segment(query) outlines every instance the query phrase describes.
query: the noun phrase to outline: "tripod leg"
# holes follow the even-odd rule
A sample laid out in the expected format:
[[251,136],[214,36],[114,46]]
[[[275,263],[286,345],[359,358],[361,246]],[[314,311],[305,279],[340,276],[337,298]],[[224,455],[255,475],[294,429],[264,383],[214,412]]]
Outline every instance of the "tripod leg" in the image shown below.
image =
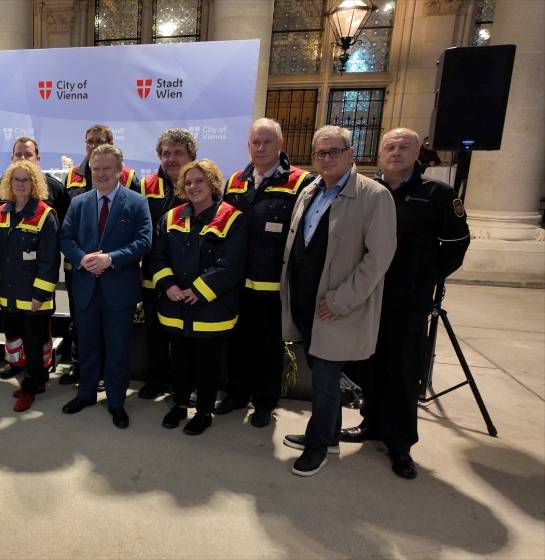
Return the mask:
[[491,419],[471,372],[448,318],[446,310],[440,309],[440,315],[449,337],[458,359],[467,379],[469,385],[472,391],[488,430],[489,435],[493,436],[497,436],[497,431]]
[[435,308],[432,312],[426,342],[426,350],[427,366],[423,374],[420,386],[420,393],[418,397],[420,401],[426,401],[427,392],[432,386],[433,377],[432,377],[434,365],[435,355],[439,316],[439,312]]

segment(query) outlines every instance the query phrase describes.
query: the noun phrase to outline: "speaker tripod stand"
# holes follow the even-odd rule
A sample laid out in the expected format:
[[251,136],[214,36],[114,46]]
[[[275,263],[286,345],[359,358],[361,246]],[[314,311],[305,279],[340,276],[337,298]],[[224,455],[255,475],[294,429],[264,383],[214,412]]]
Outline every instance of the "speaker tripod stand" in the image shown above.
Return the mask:
[[[427,339],[429,355],[428,364],[423,377],[421,385],[421,391],[419,397],[420,402],[427,403],[466,385],[469,385],[482,416],[486,424],[489,435],[493,436],[497,436],[497,430],[492,421],[480,393],[476,383],[455,334],[447,315],[447,311],[442,306],[442,302],[445,292],[444,281],[436,286],[433,306],[432,310]],[[466,380],[438,393],[433,393],[427,397],[432,388],[433,373],[439,318],[441,318],[459,362],[465,374]]]

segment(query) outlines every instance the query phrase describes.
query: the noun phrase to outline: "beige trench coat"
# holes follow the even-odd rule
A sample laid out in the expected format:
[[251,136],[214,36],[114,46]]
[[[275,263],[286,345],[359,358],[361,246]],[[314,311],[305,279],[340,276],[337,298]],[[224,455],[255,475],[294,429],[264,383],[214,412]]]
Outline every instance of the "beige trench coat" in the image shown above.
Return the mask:
[[[365,359],[374,353],[377,339],[381,309],[384,276],[394,255],[396,244],[396,214],[394,202],[388,190],[380,184],[357,173],[354,166],[348,182],[332,203],[330,209],[328,242],[324,266],[318,287],[317,304],[324,294],[329,307],[338,317],[332,322],[320,321],[316,315],[313,325],[310,354],[323,359],[334,361],[349,361]],[[319,177],[303,190],[294,208],[284,254],[281,282],[282,316],[282,328],[284,341],[296,340],[300,335],[291,315],[289,278],[287,268],[299,223],[314,194]]]

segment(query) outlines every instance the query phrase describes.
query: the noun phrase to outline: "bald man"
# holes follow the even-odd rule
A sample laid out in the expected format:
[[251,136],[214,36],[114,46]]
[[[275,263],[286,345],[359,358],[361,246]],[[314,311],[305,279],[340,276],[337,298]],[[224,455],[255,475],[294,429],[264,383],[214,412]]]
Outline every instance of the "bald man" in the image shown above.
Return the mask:
[[364,420],[359,426],[341,430],[340,441],[357,443],[369,440],[382,440],[388,446],[394,474],[410,480],[418,475],[410,451],[411,447],[418,441],[417,422],[417,407],[419,387],[425,365],[427,322],[433,303],[434,287],[461,266],[470,240],[463,204],[449,185],[423,177],[418,159],[420,142],[417,132],[404,128],[397,128],[386,133],[381,142],[379,152],[379,172],[375,178],[390,190],[396,206],[397,222],[397,249],[385,279],[381,318],[376,352],[369,362],[370,377],[363,412]]

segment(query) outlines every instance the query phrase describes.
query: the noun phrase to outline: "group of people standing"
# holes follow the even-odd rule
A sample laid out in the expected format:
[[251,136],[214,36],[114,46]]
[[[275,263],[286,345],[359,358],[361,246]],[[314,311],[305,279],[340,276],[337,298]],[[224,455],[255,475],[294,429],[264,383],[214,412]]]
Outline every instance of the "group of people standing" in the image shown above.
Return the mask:
[[[312,414],[304,434],[285,436],[284,444],[303,451],[291,470],[300,476],[312,476],[326,464],[328,453],[339,453],[339,441],[356,442],[379,438],[387,444],[395,473],[407,479],[417,476],[409,448],[417,441],[416,408],[428,314],[431,308],[434,286],[461,265],[469,240],[463,205],[447,185],[422,178],[418,162],[419,136],[409,129],[394,129],[383,136],[379,151],[380,171],[374,181],[356,172],[350,131],[329,125],[316,131],[311,148],[316,175],[290,165],[279,123],[259,118],[251,127],[248,140],[250,164],[226,180],[214,162],[198,158],[196,141],[186,129],[168,129],[157,140],[158,172],[138,181],[135,172],[123,165],[123,157],[107,127],[97,124],[86,132],[87,158],[69,172],[55,211],[44,176],[37,165],[38,147],[32,139],[19,139],[14,146],[14,160],[2,178],[0,217],[0,302],[6,325],[6,361],[14,368],[25,367],[21,388],[14,392],[16,411],[27,410],[47,383],[49,331],[61,250],[64,258],[73,328],[72,370],[59,378],[62,384],[79,382],[77,396],[62,408],[69,415],[95,404],[102,379],[114,425],[125,429],[130,423],[124,405],[129,379],[130,330],[136,304],[143,300],[149,369],[138,397],[151,400],[172,389],[173,405],[161,425],[174,429],[187,419],[191,393],[197,389],[196,411],[182,431],[195,436],[211,426],[214,414],[219,415],[254,404],[249,423],[258,429],[269,425],[281,391],[285,342],[301,338],[312,374]],[[360,363],[366,368],[364,421],[359,427],[341,430],[341,373]],[[17,147],[22,143],[34,154],[34,161]],[[225,389],[225,397],[216,404],[218,388]]]

